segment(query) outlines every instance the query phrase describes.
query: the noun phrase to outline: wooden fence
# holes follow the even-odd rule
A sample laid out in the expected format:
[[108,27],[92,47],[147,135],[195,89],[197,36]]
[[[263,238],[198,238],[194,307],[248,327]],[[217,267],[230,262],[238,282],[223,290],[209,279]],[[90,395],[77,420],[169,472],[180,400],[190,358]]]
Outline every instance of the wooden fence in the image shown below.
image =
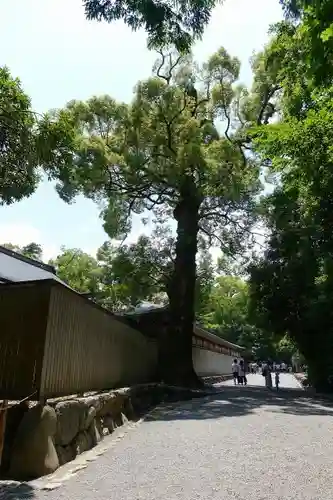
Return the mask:
[[0,290],[0,399],[21,399],[34,394],[32,399],[53,397],[87,391],[108,389],[148,381],[153,377],[157,361],[157,351],[156,344],[137,331],[119,321],[111,314],[64,286],[51,280],[1,285]]
[[34,283],[16,284],[3,284],[0,288],[0,399],[21,399],[33,394],[35,397],[41,382],[41,377],[45,338],[47,325],[49,301],[51,288],[49,284],[42,281],[38,286]]

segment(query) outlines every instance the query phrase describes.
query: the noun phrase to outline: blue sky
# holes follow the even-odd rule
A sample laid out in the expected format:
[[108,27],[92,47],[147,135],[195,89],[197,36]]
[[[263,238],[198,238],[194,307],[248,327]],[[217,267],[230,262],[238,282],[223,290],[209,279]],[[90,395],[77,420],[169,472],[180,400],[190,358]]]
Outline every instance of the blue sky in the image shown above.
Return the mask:
[[[80,0],[0,0],[0,28],[1,64],[9,67],[13,75],[20,78],[25,91],[30,95],[34,109],[39,112],[64,105],[71,99],[86,99],[93,95],[108,94],[121,101],[130,101],[135,83],[149,76],[156,55],[146,50],[146,37],[144,32],[133,33],[122,23],[107,24],[86,21]],[[79,197],[73,205],[67,205],[59,199],[51,184],[44,182],[32,197],[7,207],[0,207],[0,243],[8,242],[24,244],[34,241],[42,244],[44,251],[44,260],[56,255],[61,245],[81,248],[92,254],[108,238],[102,228],[97,207],[88,200]],[[195,46],[194,51],[197,60],[201,61],[222,46],[242,61],[241,81],[249,85],[251,81],[251,71],[248,61],[254,50],[258,50],[266,43],[268,26],[282,17],[278,0],[226,0],[213,13],[212,20],[205,33],[203,40]],[[135,240],[142,232],[150,229],[142,227],[139,217],[134,222],[130,239]]]

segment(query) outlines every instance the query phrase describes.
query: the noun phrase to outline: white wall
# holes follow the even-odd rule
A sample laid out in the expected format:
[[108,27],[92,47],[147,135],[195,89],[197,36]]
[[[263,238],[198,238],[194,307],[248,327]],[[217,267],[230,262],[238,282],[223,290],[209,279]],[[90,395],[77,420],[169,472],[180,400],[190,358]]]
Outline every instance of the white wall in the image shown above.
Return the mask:
[[231,373],[231,367],[234,357],[219,353],[203,349],[204,348],[193,347],[192,352],[194,368],[197,374],[200,376],[227,375]]

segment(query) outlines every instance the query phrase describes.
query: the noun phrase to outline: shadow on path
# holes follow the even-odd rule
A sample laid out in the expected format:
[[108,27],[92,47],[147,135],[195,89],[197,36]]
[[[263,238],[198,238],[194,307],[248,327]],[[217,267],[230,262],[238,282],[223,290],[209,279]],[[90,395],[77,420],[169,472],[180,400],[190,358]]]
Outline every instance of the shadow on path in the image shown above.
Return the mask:
[[318,416],[322,415],[333,416],[333,402],[328,402],[324,400],[314,399],[304,394],[304,391],[297,389],[282,389],[278,392],[268,390],[264,388],[248,387],[222,387],[224,388],[215,393],[206,397],[185,402],[167,404],[160,410],[158,409],[145,419],[146,423],[150,421],[192,420],[213,419],[223,417],[228,417],[243,416],[251,413],[255,410],[264,406],[266,411],[296,415],[301,416]]
[[0,500],[33,500],[35,497],[34,489],[28,484],[3,484],[2,485],[0,481]]

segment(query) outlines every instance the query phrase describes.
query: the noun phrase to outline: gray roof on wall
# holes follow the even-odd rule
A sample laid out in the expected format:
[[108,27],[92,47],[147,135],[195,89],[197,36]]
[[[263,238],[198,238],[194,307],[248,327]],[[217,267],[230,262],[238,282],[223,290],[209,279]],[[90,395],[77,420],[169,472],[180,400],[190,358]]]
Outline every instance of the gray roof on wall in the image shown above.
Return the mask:
[[245,347],[240,346],[236,344],[230,342],[226,340],[221,337],[214,334],[199,326],[199,325],[195,324],[194,327],[194,334],[195,334],[218,344],[223,343],[224,346],[228,347],[237,351],[241,350],[245,350]]
[[14,251],[1,246],[0,247],[0,282],[19,282],[50,279],[55,280],[65,285],[56,275],[56,271],[54,267],[33,259],[24,256]]
[[[245,347],[232,343],[215,334],[210,332],[201,326],[197,323],[195,323],[193,329],[193,333],[205,339],[220,345],[227,347],[236,351],[244,351]],[[128,319],[151,315],[165,312],[166,314],[168,310],[168,306],[158,306],[154,304],[151,304],[151,307],[147,307],[137,308],[133,311],[126,312],[121,315],[124,319],[128,318]]]

